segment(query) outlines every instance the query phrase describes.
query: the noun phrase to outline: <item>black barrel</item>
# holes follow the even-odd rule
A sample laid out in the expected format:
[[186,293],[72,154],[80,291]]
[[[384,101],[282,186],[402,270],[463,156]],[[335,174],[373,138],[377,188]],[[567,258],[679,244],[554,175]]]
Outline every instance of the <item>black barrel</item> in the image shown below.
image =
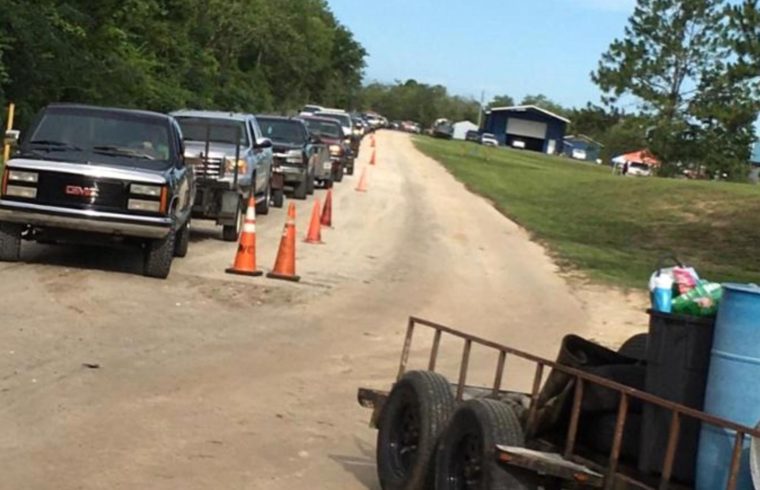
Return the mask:
[[[702,411],[714,331],[715,319],[663,313],[649,310],[650,318],[645,391],[660,397]],[[639,460],[639,470],[648,473],[660,473],[663,465],[671,420],[671,411],[645,403],[643,414]],[[700,427],[699,422],[688,417],[682,417],[678,444],[672,474],[674,479],[686,482],[694,482]]]

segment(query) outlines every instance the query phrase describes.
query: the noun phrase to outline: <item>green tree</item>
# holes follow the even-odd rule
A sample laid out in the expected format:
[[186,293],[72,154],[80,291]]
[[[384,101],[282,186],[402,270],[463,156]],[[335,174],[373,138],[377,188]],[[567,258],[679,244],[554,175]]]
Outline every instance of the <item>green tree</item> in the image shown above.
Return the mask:
[[506,95],[497,95],[488,103],[486,107],[490,109],[490,108],[501,107],[510,107],[516,105],[514,100],[511,96],[504,94]]
[[554,101],[544,94],[536,94],[534,95],[527,95],[521,100],[521,105],[534,105],[564,117],[568,115],[568,110],[560,104]]
[[737,52],[731,41],[737,39],[732,33],[737,28],[729,19],[725,2],[721,0],[639,0],[625,32],[625,37],[614,41],[602,58],[592,78],[605,93],[604,102],[615,103],[623,96],[630,95],[639,101],[642,112],[654,119],[648,141],[651,150],[665,163],[664,174],[673,174],[680,165],[706,165],[718,172],[722,169],[739,180],[742,175],[741,168],[746,165],[752,130],[750,122],[756,112],[752,90],[740,70],[731,67]]

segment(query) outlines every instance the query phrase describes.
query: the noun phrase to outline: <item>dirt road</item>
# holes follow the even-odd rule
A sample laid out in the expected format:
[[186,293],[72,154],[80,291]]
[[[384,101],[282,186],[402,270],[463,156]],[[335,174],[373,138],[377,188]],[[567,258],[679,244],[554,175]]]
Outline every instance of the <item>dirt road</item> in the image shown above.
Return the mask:
[[[377,136],[378,166],[368,167],[369,192],[354,192],[357,175],[336,186],[333,229],[322,232],[326,245],[297,244],[300,285],[225,275],[236,246],[219,241],[219,229],[197,223],[188,257],[177,261],[167,282],[139,277],[139,254],[75,247],[24,246],[23,263],[0,266],[0,474],[0,489],[377,489],[374,465],[374,431],[367,427],[368,413],[355,404],[357,386],[387,387],[394,373],[407,316],[416,314],[551,357],[561,337],[570,331],[616,343],[644,325],[639,296],[571,285],[561,277],[542,249],[483,200],[469,193],[436,163],[415,151],[407,135],[385,132]],[[258,219],[259,263],[264,269],[272,265],[285,215],[281,209]],[[298,236],[305,233],[311,201],[298,201]],[[476,378],[496,361],[473,352]],[[453,374],[459,346],[442,345],[452,355],[440,367]],[[516,366],[508,376],[512,386],[525,385],[525,374]],[[357,168],[361,171],[370,156],[367,140]]]

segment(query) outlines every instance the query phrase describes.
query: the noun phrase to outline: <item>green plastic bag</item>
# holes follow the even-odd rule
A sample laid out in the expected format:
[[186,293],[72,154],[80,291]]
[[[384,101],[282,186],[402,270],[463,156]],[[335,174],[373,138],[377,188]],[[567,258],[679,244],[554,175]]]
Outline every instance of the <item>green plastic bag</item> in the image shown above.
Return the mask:
[[716,315],[718,307],[723,292],[721,284],[711,282],[704,280],[700,280],[694,288],[686,293],[677,297],[672,300],[672,309],[673,313],[703,317]]

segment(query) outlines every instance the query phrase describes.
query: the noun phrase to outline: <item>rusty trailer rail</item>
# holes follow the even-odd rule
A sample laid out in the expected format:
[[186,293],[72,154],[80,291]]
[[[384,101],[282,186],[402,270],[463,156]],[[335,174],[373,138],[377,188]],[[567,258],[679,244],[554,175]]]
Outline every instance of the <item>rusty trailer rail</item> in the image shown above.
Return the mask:
[[420,318],[410,316],[398,370],[397,381],[404,375],[409,359],[415,330],[421,327],[435,330],[429,355],[428,370],[435,371],[441,339],[444,334],[461,339],[463,343],[458,380],[456,384],[456,400],[461,401],[465,392],[471,351],[473,344],[495,350],[499,353],[490,394],[495,397],[501,393],[503,378],[509,355],[535,363],[535,369],[528,413],[528,428],[534,423],[538,408],[537,402],[545,369],[549,368],[557,370],[575,378],[575,387],[569,424],[562,455],[567,460],[577,460],[590,465],[590,462],[575,454],[581,403],[585,387],[590,384],[598,385],[618,392],[620,397],[612,447],[606,467],[594,464],[605,476],[605,489],[611,490],[618,480],[639,485],[643,488],[654,488],[645,483],[618,471],[624,429],[631,398],[668,410],[672,413],[665,456],[657,490],[664,490],[671,487],[670,481],[673,469],[681,422],[684,417],[695,419],[702,423],[736,432],[728,481],[726,490],[735,490],[743,445],[746,437],[760,438],[760,430],[738,424],[621,384],[562,364]]

